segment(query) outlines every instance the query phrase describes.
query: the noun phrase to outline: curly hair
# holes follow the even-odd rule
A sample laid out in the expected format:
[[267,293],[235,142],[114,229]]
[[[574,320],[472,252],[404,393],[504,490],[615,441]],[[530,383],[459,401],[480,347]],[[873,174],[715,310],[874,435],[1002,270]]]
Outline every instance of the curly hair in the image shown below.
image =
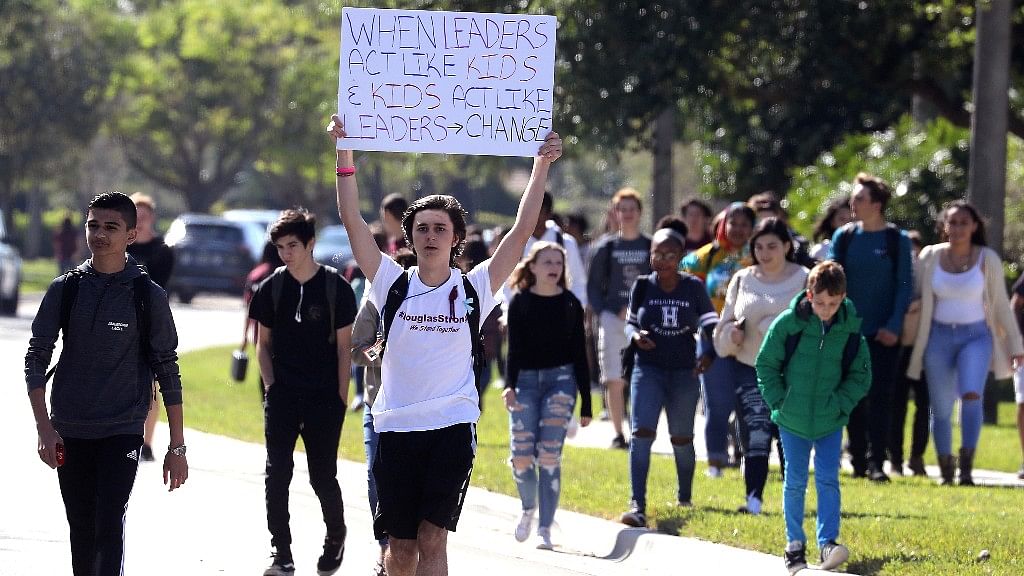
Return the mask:
[[461,255],[464,249],[467,235],[467,214],[457,199],[449,195],[429,195],[416,200],[406,209],[402,216],[402,227],[407,245],[413,248],[412,233],[413,223],[416,213],[425,210],[439,210],[447,212],[453,224],[453,231],[457,241],[451,252],[449,266],[453,268],[457,267],[456,259]]

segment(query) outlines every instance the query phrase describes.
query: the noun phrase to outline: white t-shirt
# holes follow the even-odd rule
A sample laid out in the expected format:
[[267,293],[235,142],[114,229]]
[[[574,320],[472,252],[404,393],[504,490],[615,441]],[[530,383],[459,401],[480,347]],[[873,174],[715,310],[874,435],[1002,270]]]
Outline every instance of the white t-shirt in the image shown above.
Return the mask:
[[[396,314],[390,330],[382,364],[382,384],[371,410],[376,432],[401,432],[433,430],[461,423],[476,423],[480,416],[479,399],[472,363],[472,345],[468,322],[468,309],[461,271],[453,268],[448,281],[437,287],[426,286],[420,279],[417,266],[410,268],[411,275],[407,295]],[[381,264],[370,286],[370,297],[377,309],[383,311],[390,287],[405,270],[388,256],[382,255]],[[481,301],[467,303],[473,307],[479,307],[481,324],[496,304],[495,294],[490,285],[489,258],[466,274]]]

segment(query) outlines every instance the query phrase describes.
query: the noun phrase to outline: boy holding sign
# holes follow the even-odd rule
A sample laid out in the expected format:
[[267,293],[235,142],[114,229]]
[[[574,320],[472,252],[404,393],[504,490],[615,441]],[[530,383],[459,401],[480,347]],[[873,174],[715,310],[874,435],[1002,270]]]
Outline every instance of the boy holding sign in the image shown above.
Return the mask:
[[[518,262],[537,221],[550,165],[561,156],[562,143],[557,133],[549,132],[534,159],[533,172],[520,203],[515,223],[491,257],[463,276],[454,264],[466,241],[466,214],[454,196],[436,195],[420,198],[407,209],[402,219],[403,231],[419,262],[406,273],[395,261],[380,252],[360,211],[352,150],[337,149],[337,199],[339,214],[349,234],[355,260],[371,285],[370,299],[385,315],[384,332],[375,349],[383,355],[381,388],[371,410],[380,437],[373,472],[377,484],[379,501],[375,516],[375,536],[390,538],[385,561],[388,575],[447,574],[447,531],[455,531],[466,492],[475,453],[475,425],[480,415],[474,372],[472,330],[468,324],[471,317],[482,321],[496,304],[495,295]],[[334,115],[326,130],[335,140],[347,138],[341,117]],[[388,303],[397,300],[390,294],[398,289],[400,300],[388,327]]]

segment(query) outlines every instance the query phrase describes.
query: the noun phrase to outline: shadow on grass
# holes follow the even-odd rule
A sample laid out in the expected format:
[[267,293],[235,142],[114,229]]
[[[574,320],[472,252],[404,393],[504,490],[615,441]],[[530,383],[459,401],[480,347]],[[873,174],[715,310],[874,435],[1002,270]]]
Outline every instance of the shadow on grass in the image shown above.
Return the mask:
[[899,554],[879,557],[870,557],[859,559],[848,563],[845,569],[849,573],[867,576],[873,576],[879,573],[886,565],[891,563],[908,564],[919,560],[921,558],[905,554]]
[[[924,514],[888,513],[854,512],[844,510],[841,513],[841,518],[848,519],[864,519],[885,518],[893,520],[921,520],[929,517]],[[815,518],[815,513],[809,513],[804,515],[805,517]]]

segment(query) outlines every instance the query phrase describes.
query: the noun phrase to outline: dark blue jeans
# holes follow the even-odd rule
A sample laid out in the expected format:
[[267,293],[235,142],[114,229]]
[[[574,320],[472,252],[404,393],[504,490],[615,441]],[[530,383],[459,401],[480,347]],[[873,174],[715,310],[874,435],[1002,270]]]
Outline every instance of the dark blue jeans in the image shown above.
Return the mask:
[[632,499],[642,511],[646,509],[646,493],[651,451],[661,412],[665,411],[672,445],[678,481],[678,502],[691,502],[692,484],[695,466],[695,453],[693,444],[695,411],[699,395],[698,379],[692,368],[676,369],[662,368],[652,364],[637,362],[631,379],[631,422],[633,434],[629,449]]

